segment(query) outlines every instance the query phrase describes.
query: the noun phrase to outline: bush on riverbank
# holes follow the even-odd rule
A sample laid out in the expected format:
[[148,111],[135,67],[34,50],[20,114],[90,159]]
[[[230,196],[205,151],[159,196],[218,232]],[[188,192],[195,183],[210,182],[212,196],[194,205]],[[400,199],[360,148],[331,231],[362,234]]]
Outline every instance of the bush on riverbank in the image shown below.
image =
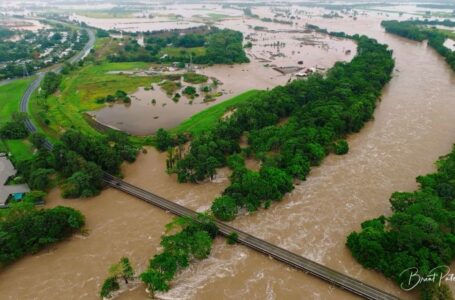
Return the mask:
[[81,229],[84,224],[84,217],[80,212],[72,208],[59,206],[51,209],[36,209],[33,202],[25,201],[18,203],[12,203],[9,209],[0,212],[0,264],[4,265],[12,262],[29,253],[35,253],[47,245],[57,242],[69,236],[75,232]]
[[193,259],[204,259],[210,254],[213,240],[219,230],[207,215],[199,215],[195,220],[181,217],[176,219],[171,223],[166,226],[167,232],[178,230],[175,234],[162,236],[161,245],[164,249],[162,253],[154,256],[149,263],[149,267],[140,276],[141,280],[146,284],[148,289],[152,294],[156,291],[165,291],[169,290],[170,282],[178,271],[187,267]]
[[123,279],[126,285],[130,281],[128,280],[133,280],[135,277],[134,271],[128,258],[126,257],[122,257],[119,262],[114,264],[110,266],[109,271],[109,275],[103,283],[100,291],[100,295],[102,298],[106,298],[110,297],[112,293],[120,289],[119,279]]

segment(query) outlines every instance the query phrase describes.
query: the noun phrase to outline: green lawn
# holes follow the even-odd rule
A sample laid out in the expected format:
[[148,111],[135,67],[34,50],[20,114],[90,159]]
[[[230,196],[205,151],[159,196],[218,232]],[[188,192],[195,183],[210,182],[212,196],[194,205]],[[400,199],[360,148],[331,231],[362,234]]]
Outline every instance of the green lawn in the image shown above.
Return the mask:
[[[84,118],[84,112],[98,109],[106,105],[95,101],[98,97],[104,97],[110,94],[114,94],[118,90],[122,90],[128,93],[134,92],[141,86],[150,86],[152,82],[158,82],[162,79],[155,76],[133,76],[117,74],[105,74],[109,71],[120,71],[140,69],[147,69],[150,65],[146,63],[129,62],[125,63],[105,63],[98,65],[88,65],[70,74],[65,76],[62,82],[60,91],[54,95],[49,96],[47,100],[47,107],[38,104],[44,102],[38,95],[34,95],[32,106],[31,106],[33,117],[48,134],[55,137],[68,128],[74,127],[79,129],[86,134],[98,134],[98,132],[89,125]],[[48,125],[45,124],[44,119],[48,119]]]
[[31,143],[26,140],[7,140],[5,143],[8,149],[12,154],[14,160],[17,161],[21,161],[26,159],[31,158],[31,157],[33,153],[33,148],[31,144]]
[[250,90],[230,99],[224,101],[218,104],[212,106],[196,114],[183,122],[175,128],[170,131],[173,133],[179,133],[188,132],[194,135],[198,135],[203,131],[208,129],[212,127],[217,123],[227,110],[231,108],[235,105],[245,102],[256,96],[261,91],[255,90]]
[[[12,114],[19,111],[20,101],[28,86],[32,82],[33,78],[29,78],[25,79],[18,79],[0,87],[0,124],[7,122],[11,119]],[[3,141],[0,141],[0,152],[11,152],[13,156],[14,160],[18,161],[30,158],[32,154],[32,148],[30,143],[26,140],[7,140]]]
[[202,56],[206,54],[206,50],[205,47],[195,47],[191,48],[175,47],[165,47],[159,52],[162,54],[166,54],[172,57],[176,57],[189,55],[191,53],[195,56]]
[[0,87],[0,123],[6,122],[10,120],[13,113],[19,111],[19,107],[21,98],[30,83],[33,79],[29,78],[27,79],[21,79],[15,80],[7,84]]

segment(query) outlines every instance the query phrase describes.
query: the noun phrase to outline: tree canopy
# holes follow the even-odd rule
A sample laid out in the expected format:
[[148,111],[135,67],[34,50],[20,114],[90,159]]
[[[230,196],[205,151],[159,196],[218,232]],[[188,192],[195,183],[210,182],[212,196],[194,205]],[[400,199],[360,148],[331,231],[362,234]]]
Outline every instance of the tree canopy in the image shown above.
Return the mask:
[[[347,134],[358,131],[372,117],[377,100],[382,88],[390,79],[394,64],[392,53],[386,46],[364,36],[349,36],[343,33],[333,33],[338,36],[349,37],[358,42],[358,54],[348,63],[337,63],[324,77],[316,74],[305,80],[296,80],[286,85],[258,93],[256,97],[237,106],[234,112],[229,118],[220,120],[214,127],[192,138],[189,149],[182,158],[168,165],[170,172],[175,172],[180,182],[197,182],[216,175],[216,169],[228,165],[234,171],[231,177],[231,184],[213,204],[212,210],[217,217],[223,220],[232,220],[242,207],[250,211],[255,211],[262,205],[267,208],[272,201],[280,200],[285,194],[293,189],[292,181],[294,177],[304,181],[312,166],[319,165],[326,155],[331,152],[344,155],[350,148],[344,138]],[[239,153],[246,157],[252,157],[262,161],[260,172],[247,170]],[[159,136],[159,148],[172,147],[180,143],[161,130]],[[248,146],[242,149],[238,143],[243,135],[248,138]]]

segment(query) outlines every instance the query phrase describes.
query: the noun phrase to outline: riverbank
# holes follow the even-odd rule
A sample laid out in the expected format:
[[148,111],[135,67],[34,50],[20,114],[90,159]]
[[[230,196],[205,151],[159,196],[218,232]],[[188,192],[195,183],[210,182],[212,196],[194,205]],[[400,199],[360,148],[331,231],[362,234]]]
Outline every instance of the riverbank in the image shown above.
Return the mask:
[[237,105],[248,101],[258,95],[261,92],[257,90],[251,90],[241,94],[210,107],[194,115],[181,123],[176,127],[171,129],[170,132],[175,134],[184,133],[190,133],[193,135],[197,135],[206,130],[213,128],[216,124],[223,116],[228,110]]

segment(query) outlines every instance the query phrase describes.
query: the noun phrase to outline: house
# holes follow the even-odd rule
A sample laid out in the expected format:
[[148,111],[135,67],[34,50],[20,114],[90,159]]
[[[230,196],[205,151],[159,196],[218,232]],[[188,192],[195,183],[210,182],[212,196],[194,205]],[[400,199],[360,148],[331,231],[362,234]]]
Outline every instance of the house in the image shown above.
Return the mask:
[[9,159],[5,154],[0,154],[0,208],[8,207],[8,200],[12,199],[13,200],[18,201],[22,199],[24,195],[30,191],[29,187],[25,184],[11,185],[6,185],[6,183],[10,177],[16,175],[17,171],[16,170]]

